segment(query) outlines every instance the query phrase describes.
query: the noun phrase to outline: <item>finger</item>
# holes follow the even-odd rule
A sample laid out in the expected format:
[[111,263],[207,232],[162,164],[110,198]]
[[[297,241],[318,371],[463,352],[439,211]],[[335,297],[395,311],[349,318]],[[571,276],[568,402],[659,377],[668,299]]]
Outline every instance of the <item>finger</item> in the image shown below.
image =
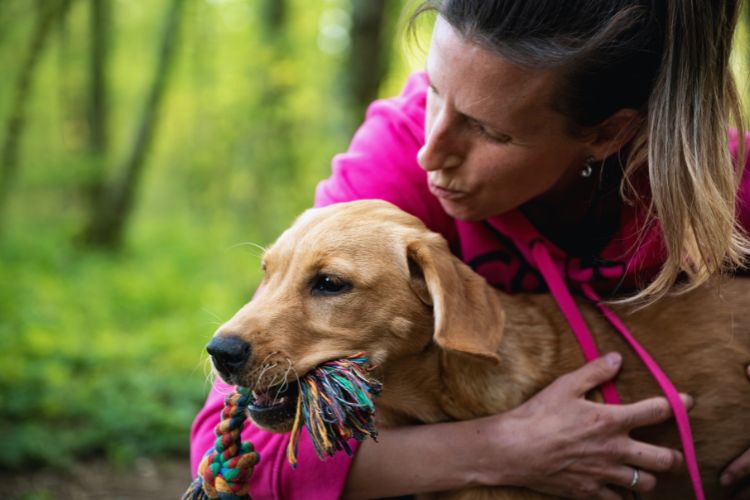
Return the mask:
[[740,480],[748,478],[750,475],[750,450],[748,450],[731,462],[729,466],[727,466],[720,477],[720,484],[725,487],[731,486]]
[[566,384],[568,391],[578,397],[582,396],[599,385],[612,379],[617,373],[621,365],[622,359],[619,353],[611,352],[606,355],[588,363],[582,367],[568,374],[561,378],[561,383]]
[[[660,423],[668,419],[672,416],[672,409],[668,401],[662,397],[656,397],[643,400],[638,402],[625,405],[609,407],[619,421],[625,428],[632,429],[638,427]],[[686,394],[680,394],[683,403],[687,409],[693,407],[693,398]]]
[[630,445],[628,446],[623,454],[623,461],[642,470],[657,472],[676,472],[683,468],[684,458],[680,451],[637,441],[630,441]]
[[637,481],[633,484],[636,468],[628,466],[620,466],[610,470],[608,474],[610,483],[614,485],[620,486],[632,491],[643,492],[647,492],[654,489],[657,481],[655,476],[648,472],[638,468],[638,474]]
[[746,368],[746,374],[749,379],[750,379],[750,366],[749,364]]

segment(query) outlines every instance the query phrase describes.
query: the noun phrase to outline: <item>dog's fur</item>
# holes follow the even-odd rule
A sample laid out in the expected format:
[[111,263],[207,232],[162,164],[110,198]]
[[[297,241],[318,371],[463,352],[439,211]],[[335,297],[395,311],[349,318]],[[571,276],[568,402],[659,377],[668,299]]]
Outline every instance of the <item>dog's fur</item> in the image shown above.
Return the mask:
[[[253,355],[241,373],[229,381],[262,390],[305,373],[323,362],[364,351],[382,376],[383,392],[376,402],[379,425],[386,426],[468,419],[503,412],[522,403],[559,376],[584,364],[580,349],[553,299],[547,294],[506,294],[496,290],[450,253],[444,238],[427,230],[419,220],[382,201],[362,201],[306,211],[264,255],[265,277],[260,294],[217,331],[217,336],[238,336],[250,344]],[[718,476],[722,467],[750,446],[750,385],[743,372],[750,358],[750,280],[737,278],[701,288],[686,295],[661,299],[656,304],[635,312],[613,308],[680,389],[694,396],[696,403],[690,415],[707,498],[719,498]],[[602,353],[616,349],[624,355],[623,368],[617,379],[618,390],[625,403],[660,394],[657,384],[604,319],[586,301],[577,301]],[[692,494],[686,472],[659,476],[658,488],[644,498],[691,498]],[[678,435],[672,422],[637,430],[634,437],[679,449]],[[331,294],[312,293],[311,284],[324,274],[351,285],[351,289]],[[525,490],[492,488],[493,498],[544,498]],[[288,431],[290,422],[282,421],[269,426],[275,431]],[[480,491],[466,491],[471,498]]]

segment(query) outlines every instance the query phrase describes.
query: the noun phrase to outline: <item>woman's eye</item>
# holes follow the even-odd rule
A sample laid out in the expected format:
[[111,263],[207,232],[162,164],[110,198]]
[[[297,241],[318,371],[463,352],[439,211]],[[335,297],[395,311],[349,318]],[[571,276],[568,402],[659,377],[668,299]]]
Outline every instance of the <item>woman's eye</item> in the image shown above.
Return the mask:
[[322,295],[332,295],[342,293],[352,288],[351,284],[338,278],[328,275],[320,275],[315,277],[312,283],[312,293]]
[[500,143],[505,143],[510,142],[510,138],[504,135],[500,136],[495,135],[494,133],[490,131],[484,126],[478,122],[472,121],[471,124],[474,129],[484,138],[493,142]]

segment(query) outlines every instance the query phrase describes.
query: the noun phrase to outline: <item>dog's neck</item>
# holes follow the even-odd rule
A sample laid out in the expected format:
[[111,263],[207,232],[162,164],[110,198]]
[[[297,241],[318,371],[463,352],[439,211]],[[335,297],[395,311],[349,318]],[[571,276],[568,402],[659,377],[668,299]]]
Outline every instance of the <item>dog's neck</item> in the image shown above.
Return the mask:
[[[563,332],[566,327],[549,295],[509,294],[497,292],[493,306],[504,309],[506,317],[505,331],[498,350],[499,364],[476,356],[440,348],[432,343],[422,352],[410,355],[388,363],[384,388],[379,404],[389,425],[475,418],[508,410],[519,405],[570,367],[562,366],[563,352],[575,347],[575,342],[560,340],[561,336],[553,332]],[[432,333],[414,332],[426,338]],[[578,356],[574,354],[566,353],[575,360]]]
[[[554,303],[545,295],[535,295],[525,294],[511,295],[497,291],[495,295],[496,302],[494,306],[505,311],[505,328],[497,353],[499,359],[497,363],[474,356],[447,350],[441,351],[443,379],[446,389],[442,399],[444,408],[456,419],[473,418],[509,410],[519,405],[553,380],[559,372],[559,364],[561,347],[560,336],[553,333],[561,330]],[[482,402],[482,407],[475,406],[478,401]]]

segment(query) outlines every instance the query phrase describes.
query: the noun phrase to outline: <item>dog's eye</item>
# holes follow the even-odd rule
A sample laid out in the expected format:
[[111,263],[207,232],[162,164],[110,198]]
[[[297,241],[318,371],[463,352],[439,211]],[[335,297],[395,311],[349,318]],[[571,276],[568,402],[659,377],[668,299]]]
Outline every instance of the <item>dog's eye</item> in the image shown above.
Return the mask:
[[350,283],[333,276],[327,275],[317,275],[312,282],[312,293],[320,295],[332,295],[348,291],[352,287]]

